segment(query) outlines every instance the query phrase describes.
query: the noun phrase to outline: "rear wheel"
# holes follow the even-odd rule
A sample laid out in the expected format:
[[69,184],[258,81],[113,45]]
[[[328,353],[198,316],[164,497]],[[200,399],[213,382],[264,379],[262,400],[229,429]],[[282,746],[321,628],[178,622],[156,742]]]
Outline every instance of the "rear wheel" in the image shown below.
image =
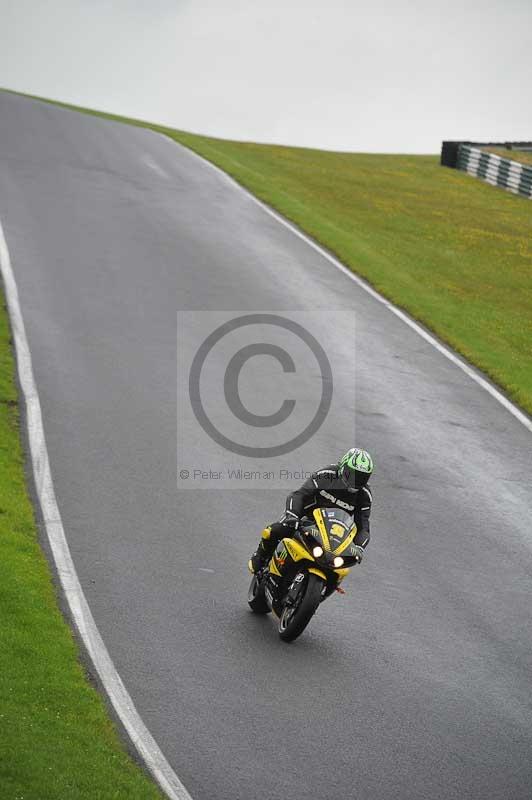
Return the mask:
[[257,575],[254,575],[251,582],[248,592],[248,603],[252,611],[257,614],[266,614],[270,612],[270,609],[265,599],[263,586]]
[[289,642],[295,640],[304,630],[310,621],[320,603],[323,589],[323,580],[313,573],[307,573],[306,580],[301,582],[301,587],[299,592],[295,598],[293,604],[284,607],[279,620],[279,624],[278,628],[280,637],[283,641]]

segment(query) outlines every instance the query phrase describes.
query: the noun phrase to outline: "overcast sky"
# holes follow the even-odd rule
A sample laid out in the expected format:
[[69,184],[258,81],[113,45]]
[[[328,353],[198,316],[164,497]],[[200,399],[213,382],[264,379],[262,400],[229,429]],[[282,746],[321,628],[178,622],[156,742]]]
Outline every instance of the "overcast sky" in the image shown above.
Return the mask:
[[442,138],[482,140],[532,139],[532,104],[529,97],[532,74],[532,0],[419,0],[329,0],[323,3],[312,0],[99,0],[0,0],[0,86],[166,124],[172,127],[229,138],[368,152],[438,152]]

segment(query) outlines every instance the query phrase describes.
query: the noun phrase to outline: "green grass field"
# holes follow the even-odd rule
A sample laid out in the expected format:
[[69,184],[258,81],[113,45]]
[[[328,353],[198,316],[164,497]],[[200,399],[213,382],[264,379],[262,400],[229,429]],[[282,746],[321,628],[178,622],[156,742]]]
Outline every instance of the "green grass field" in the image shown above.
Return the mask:
[[141,769],[127,755],[109,718],[100,695],[89,683],[79,661],[78,650],[69,627],[59,611],[48,565],[38,543],[34,517],[26,486],[19,427],[19,417],[10,334],[4,300],[0,304],[0,699],[0,800],[154,800],[162,796]]
[[504,148],[488,147],[480,148],[488,152],[493,153],[507,159],[520,162],[528,165],[532,165],[532,152],[513,150],[509,150]]
[[176,132],[173,137],[223,168],[267,203],[276,208],[334,253],[355,272],[368,280],[377,290],[414,316],[499,384],[524,409],[532,413],[532,202],[491,186],[461,172],[441,167],[436,156],[373,155],[342,153],[223,141]]
[[[525,410],[532,411],[532,205],[526,200],[490,186],[463,173],[440,167],[437,156],[370,155],[332,152],[218,140],[103,113],[99,115],[159,130],[212,161],[319,241],[387,297],[418,319],[490,376]],[[0,798],[35,800],[82,798],[153,798],[161,795],[126,755],[96,691],[88,683],[78,659],[77,647],[58,609],[47,564],[37,542],[35,524],[25,484],[13,366],[5,306],[0,309],[0,611],[2,622],[0,637]]]

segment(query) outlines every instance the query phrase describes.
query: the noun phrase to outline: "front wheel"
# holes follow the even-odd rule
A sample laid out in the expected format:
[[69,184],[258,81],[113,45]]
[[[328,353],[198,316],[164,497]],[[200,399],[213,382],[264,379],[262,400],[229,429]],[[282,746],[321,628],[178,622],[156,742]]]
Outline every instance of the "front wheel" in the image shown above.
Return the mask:
[[265,598],[263,585],[256,574],[254,575],[251,582],[248,592],[248,603],[252,611],[257,614],[266,614],[270,612],[270,609]]
[[293,603],[284,607],[279,620],[279,624],[278,628],[280,637],[283,641],[289,642],[295,640],[304,630],[310,621],[320,603],[323,589],[323,580],[313,573],[307,573],[306,577],[306,581],[302,581],[300,590]]

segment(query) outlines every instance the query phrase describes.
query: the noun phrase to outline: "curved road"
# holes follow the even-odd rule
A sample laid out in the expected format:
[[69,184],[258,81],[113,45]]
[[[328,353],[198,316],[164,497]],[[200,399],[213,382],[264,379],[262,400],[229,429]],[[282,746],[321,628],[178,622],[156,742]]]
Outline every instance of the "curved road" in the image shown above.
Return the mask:
[[[158,135],[8,94],[0,94],[0,214],[10,251],[32,355],[58,502],[79,576],[104,641],[144,721],[195,800],[230,800],[349,797],[365,800],[530,800],[532,783],[531,618],[532,539],[532,435],[485,391],[371,296],[214,170],[180,147]],[[280,644],[270,619],[255,619],[246,610],[247,575],[242,566],[262,525],[281,509],[285,491],[246,490],[193,493],[176,489],[175,425],[176,310],[313,309],[318,296],[322,307],[356,309],[357,337],[368,345],[357,353],[357,438],[375,453],[373,536],[364,565],[350,579],[347,594],[327,602],[304,636],[292,647]],[[332,445],[339,454],[349,443],[339,429]],[[316,440],[313,467],[324,461]]]

